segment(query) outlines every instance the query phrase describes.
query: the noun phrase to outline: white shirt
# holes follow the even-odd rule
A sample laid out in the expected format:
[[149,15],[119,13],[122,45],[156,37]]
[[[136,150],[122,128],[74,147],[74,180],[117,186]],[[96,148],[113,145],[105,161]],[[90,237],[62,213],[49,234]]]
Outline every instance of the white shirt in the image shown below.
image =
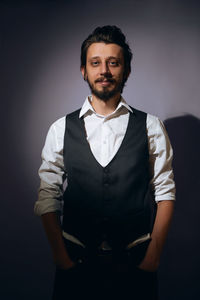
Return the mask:
[[[52,124],[48,132],[42,154],[42,163],[39,170],[39,174],[41,181],[38,199],[35,204],[34,210],[36,214],[40,216],[45,213],[57,211],[62,212],[63,181],[66,180],[64,186],[67,186],[67,175],[64,169],[63,150],[65,127],[65,117],[62,117]],[[87,140],[90,146],[92,152],[97,161],[104,167],[109,163],[118,151],[124,137],[127,127],[130,113],[132,113],[132,110],[122,97],[115,111],[106,116],[99,115],[94,110],[90,102],[92,100],[89,95],[86,99],[83,105],[79,116],[84,118]],[[154,192],[156,202],[164,200],[175,200],[175,185],[173,179],[173,172],[171,164],[172,163],[173,153],[169,139],[163,124],[157,117],[147,114],[147,119],[146,124],[148,140],[149,154],[149,161],[151,176],[151,185]]]

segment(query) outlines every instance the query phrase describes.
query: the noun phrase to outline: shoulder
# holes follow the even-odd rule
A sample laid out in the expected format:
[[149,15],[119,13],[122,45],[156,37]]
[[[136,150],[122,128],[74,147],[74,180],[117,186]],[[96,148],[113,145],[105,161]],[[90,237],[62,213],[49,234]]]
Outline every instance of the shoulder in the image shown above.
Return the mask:
[[161,122],[161,121],[157,116],[147,113],[147,129],[153,129],[154,127],[155,131],[157,127]]
[[47,140],[53,140],[51,141],[55,142],[55,140],[59,139],[63,139],[64,134],[65,130],[66,116],[62,116],[64,117],[61,117],[52,123],[49,128],[47,135]]
[[70,114],[64,115],[66,116],[61,117],[55,121],[51,124],[50,129],[55,130],[64,130],[65,128],[66,118],[73,118],[77,116],[79,116],[80,110],[81,109],[78,109],[74,111],[69,113]]
[[148,129],[152,129],[156,130],[158,128],[156,127],[164,126],[162,121],[156,116],[148,113],[144,111],[136,109],[136,108],[131,107],[132,111],[133,111],[133,115],[143,117],[143,119],[146,119],[146,125],[148,131]]
[[74,111],[62,117],[61,117],[52,123],[49,129],[49,132],[50,134],[59,135],[59,136],[64,134],[65,129],[66,125],[66,117],[67,119],[67,120],[77,118],[75,117],[79,117],[80,109],[78,109]]
[[134,115],[139,115],[144,117],[142,118],[146,118],[147,128],[148,129],[153,127],[155,129],[158,127],[164,127],[163,123],[157,116],[153,115],[141,110],[139,110],[130,106],[131,110],[132,108],[133,114]]
[[48,152],[49,154],[49,151],[54,152],[59,152],[62,147],[63,140],[65,129],[65,117],[61,117],[52,123],[49,128],[46,137],[45,144],[43,154]]
[[166,136],[166,131],[163,121],[158,117],[154,115],[148,114],[147,115],[147,131],[148,131],[155,134],[165,134]]
[[162,120],[161,120],[156,116],[149,114],[147,114],[147,122],[146,126],[147,130],[147,135],[149,140],[150,146],[150,148],[155,149],[165,149],[166,147],[170,150],[171,146],[167,131],[166,130]]
[[65,122],[66,116],[64,116],[58,119],[52,123],[49,129],[49,131],[53,133],[54,131],[54,133],[65,130]]
[[166,130],[162,120],[159,117],[148,113],[134,108],[132,108],[133,112],[136,116],[139,115],[143,117],[143,119],[146,119],[146,127],[147,133],[149,137],[153,135],[153,136],[162,134],[166,135]]

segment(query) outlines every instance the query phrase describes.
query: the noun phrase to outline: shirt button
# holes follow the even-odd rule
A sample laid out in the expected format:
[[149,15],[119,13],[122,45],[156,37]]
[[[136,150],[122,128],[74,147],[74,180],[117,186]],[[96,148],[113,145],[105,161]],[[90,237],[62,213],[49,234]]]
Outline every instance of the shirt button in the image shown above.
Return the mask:
[[104,139],[103,144],[106,144],[106,141]]

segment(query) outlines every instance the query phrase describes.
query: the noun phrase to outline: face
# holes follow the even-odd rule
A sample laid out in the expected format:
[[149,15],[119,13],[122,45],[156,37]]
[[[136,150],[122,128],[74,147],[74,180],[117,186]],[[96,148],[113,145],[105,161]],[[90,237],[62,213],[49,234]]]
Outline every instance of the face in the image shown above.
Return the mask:
[[86,68],[82,68],[82,74],[84,78],[88,83],[90,87],[92,94],[101,100],[106,101],[115,96],[121,94],[123,87],[125,83],[124,76],[124,61],[123,50],[119,45],[115,44],[106,44],[101,42],[99,43],[94,43],[89,46],[87,53]]

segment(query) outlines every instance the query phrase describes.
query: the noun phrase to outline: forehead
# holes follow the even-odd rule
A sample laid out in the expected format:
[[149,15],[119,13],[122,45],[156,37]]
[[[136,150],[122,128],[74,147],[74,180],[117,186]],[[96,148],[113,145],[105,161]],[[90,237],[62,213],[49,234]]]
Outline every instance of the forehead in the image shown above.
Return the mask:
[[123,59],[123,51],[121,47],[119,45],[115,44],[106,44],[102,42],[98,43],[94,43],[89,46],[87,53],[87,59],[91,59],[93,57],[105,58],[110,57],[115,57],[119,59]]

